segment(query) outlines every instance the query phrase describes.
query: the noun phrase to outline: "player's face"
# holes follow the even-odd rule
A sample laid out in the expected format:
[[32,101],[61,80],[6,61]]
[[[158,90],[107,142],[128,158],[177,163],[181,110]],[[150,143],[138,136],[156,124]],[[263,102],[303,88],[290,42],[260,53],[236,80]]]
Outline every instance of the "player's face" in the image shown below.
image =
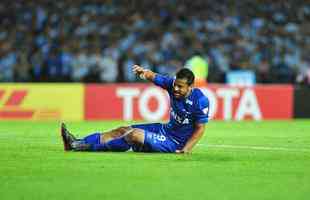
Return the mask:
[[192,88],[192,85],[188,85],[187,80],[185,79],[177,79],[174,81],[173,90],[173,94],[175,97],[176,98],[183,98],[187,96]]

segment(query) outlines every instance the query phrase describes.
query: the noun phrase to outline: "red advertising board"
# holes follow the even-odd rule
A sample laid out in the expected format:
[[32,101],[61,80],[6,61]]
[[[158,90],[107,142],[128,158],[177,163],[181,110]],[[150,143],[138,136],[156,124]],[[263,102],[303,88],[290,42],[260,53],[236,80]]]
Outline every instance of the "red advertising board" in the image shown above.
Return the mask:
[[[114,84],[106,85],[88,84],[85,89],[85,120],[105,120],[109,119],[130,120],[147,120],[151,121],[164,120],[168,119],[169,107],[169,99],[166,92],[160,88],[149,84]],[[215,119],[232,120],[242,120],[287,119],[292,118],[293,112],[293,87],[289,85],[275,85],[248,87],[244,88],[235,87],[231,87],[223,85],[210,84],[205,87],[200,88],[210,100],[210,117]]]

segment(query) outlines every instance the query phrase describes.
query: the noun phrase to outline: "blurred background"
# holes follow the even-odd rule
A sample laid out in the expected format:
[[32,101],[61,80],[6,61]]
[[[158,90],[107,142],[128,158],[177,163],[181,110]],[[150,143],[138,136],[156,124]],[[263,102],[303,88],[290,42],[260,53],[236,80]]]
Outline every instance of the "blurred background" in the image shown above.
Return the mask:
[[[0,200],[42,199],[46,200],[65,199],[84,200],[93,199],[144,200],[175,199],[184,200],[227,199],[250,200],[309,200],[310,190],[310,0],[96,0],[0,0]],[[65,122],[76,136],[83,137],[92,132],[101,132],[141,122],[162,122],[169,119],[171,110],[167,93],[149,83],[140,82],[131,71],[133,64],[139,64],[156,72],[173,76],[178,68],[187,67],[192,69],[201,85],[200,89],[209,98],[210,118],[205,134],[190,156],[163,155],[126,153],[122,154],[63,153],[62,141],[59,137],[60,122]],[[180,119],[187,119],[180,115]]]
[[156,72],[172,75],[178,69],[186,65],[191,65],[194,58],[206,69],[202,76],[209,82],[222,83],[229,82],[229,74],[235,72],[245,72],[250,74],[250,82],[259,83],[284,83],[310,85],[310,5],[308,0],[275,1],[263,0],[245,0],[241,1],[229,0],[197,0],[193,1],[161,0],[149,0],[145,1],[129,0],[84,1],[80,0],[64,0],[60,1],[46,0],[29,0],[25,1],[19,0],[12,1],[2,0],[0,4],[0,82],[97,82],[101,83],[113,82],[137,82],[136,78],[131,72],[131,65],[139,64]]

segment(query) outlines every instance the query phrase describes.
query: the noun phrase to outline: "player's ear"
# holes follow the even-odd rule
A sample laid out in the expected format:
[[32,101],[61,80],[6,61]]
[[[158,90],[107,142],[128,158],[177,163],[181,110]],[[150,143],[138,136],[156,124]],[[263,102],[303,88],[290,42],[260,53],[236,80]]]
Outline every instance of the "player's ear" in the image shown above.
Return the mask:
[[193,83],[189,85],[189,87],[191,90],[194,86],[194,83]]
[[193,85],[191,84],[192,85],[188,85],[188,91],[191,91],[193,89]]

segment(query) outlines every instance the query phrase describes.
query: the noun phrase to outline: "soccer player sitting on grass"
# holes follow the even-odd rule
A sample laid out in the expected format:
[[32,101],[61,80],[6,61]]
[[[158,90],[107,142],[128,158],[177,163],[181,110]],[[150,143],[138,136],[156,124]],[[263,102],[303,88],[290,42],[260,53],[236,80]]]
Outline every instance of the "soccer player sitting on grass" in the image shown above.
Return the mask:
[[117,128],[113,130],[102,133],[96,133],[89,135],[82,139],[77,139],[66,129],[65,124],[61,124],[61,134],[64,144],[65,151],[126,151],[130,149],[137,152],[155,152],[178,153],[190,153],[195,145],[201,138],[205,130],[205,125],[208,121],[209,105],[208,98],[197,88],[193,88],[195,76],[188,68],[183,68],[178,71],[175,78],[161,75],[145,69],[137,65],[133,65],[133,72],[141,78],[152,82],[156,85],[168,91],[170,99],[170,121],[164,124],[160,123],[154,123],[135,125]]

